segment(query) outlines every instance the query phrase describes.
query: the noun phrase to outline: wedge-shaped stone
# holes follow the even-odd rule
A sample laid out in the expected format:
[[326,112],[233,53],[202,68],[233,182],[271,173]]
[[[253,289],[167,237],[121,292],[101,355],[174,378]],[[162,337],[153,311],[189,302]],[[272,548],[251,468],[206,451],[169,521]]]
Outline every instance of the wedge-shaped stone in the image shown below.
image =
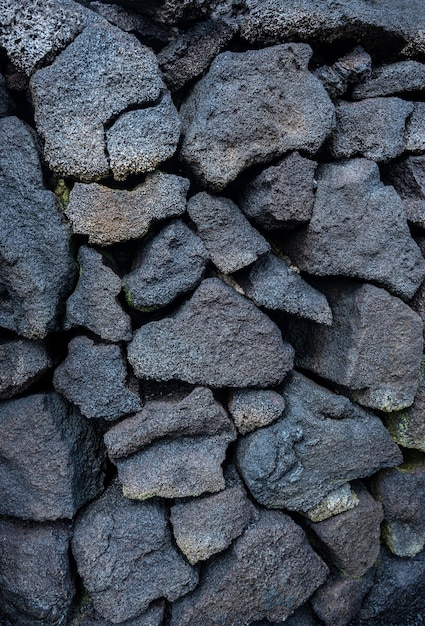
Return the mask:
[[24,391],[34,382],[38,380],[54,363],[48,352],[45,345],[40,342],[34,342],[23,339],[13,339],[0,342],[0,398],[8,398]]
[[374,68],[369,76],[364,79],[362,83],[354,87],[352,94],[353,100],[360,100],[366,98],[372,98],[378,96],[385,96],[413,92],[421,92],[425,91],[425,65],[416,61],[407,60]]
[[242,389],[236,389],[232,394],[229,403],[229,410],[236,426],[238,430],[242,435],[261,427],[266,426],[275,421],[282,416],[285,406],[284,398],[276,391],[270,390]]

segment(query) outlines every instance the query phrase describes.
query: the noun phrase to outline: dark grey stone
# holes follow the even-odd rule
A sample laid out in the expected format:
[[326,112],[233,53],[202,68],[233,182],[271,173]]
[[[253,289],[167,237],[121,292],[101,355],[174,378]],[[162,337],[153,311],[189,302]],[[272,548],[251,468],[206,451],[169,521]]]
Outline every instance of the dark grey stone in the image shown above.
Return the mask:
[[188,20],[193,20],[207,15],[210,9],[210,5],[215,3],[210,0],[143,0],[143,3],[139,0],[116,0],[119,4],[151,17],[158,23],[170,25],[175,25]]
[[0,443],[0,488],[2,495],[0,502],[0,514],[41,521],[72,517],[80,507],[99,493],[103,486],[103,464],[104,454],[101,439],[91,424],[80,415],[78,411],[70,407],[58,394],[48,393],[29,396],[0,403],[0,421],[2,425],[2,435]]
[[232,392],[228,407],[234,422],[240,434],[245,434],[261,427],[266,426],[275,421],[282,416],[285,407],[285,403],[283,397],[275,391],[271,390],[237,389]]
[[405,149],[405,132],[406,120],[413,110],[413,104],[398,98],[391,97],[385,98],[376,97],[358,102],[349,102],[341,101],[336,106],[336,127],[330,139],[330,147],[332,155],[338,159],[356,156],[362,156],[378,162],[386,162],[399,156]]
[[26,125],[15,117],[0,118],[0,326],[14,331],[30,339],[44,338],[49,331],[57,330],[61,301],[71,288],[75,271],[75,264],[70,251],[70,230],[62,216],[55,195],[44,188],[42,172],[36,145],[33,135]]
[[205,192],[201,192],[192,197],[188,202],[187,211],[207,249],[213,262],[220,271],[226,274],[235,272],[252,263],[262,254],[270,251],[270,245],[252,226],[234,202],[226,198],[216,197]]
[[9,94],[6,86],[6,82],[3,76],[0,73],[0,117],[4,117],[13,114],[15,107],[14,103]]
[[65,329],[82,326],[90,330],[103,339],[114,342],[130,340],[132,336],[131,319],[123,310],[117,299],[121,289],[121,279],[104,262],[104,256],[91,248],[83,246],[79,249],[78,260],[80,267],[79,280],[75,290],[68,300],[66,307],[66,317],[64,325]]
[[76,183],[70,194],[70,202],[65,212],[72,225],[73,231],[77,234],[88,235],[89,242],[103,246],[128,240],[143,237],[153,222],[164,219],[178,216],[184,213],[186,206],[186,197],[190,184],[187,179],[171,174],[167,174],[157,171],[147,176],[145,181],[133,190],[126,190],[112,189],[95,183],[91,184]]
[[167,44],[172,36],[169,29],[153,21],[148,17],[116,5],[99,1],[94,1],[89,3],[89,8],[125,32],[134,32],[140,34],[143,38],[143,40],[149,43],[156,43],[160,42],[163,46]]
[[250,180],[243,190],[240,201],[241,207],[248,217],[252,219],[266,230],[293,228],[309,221],[313,211],[315,182],[314,177],[317,163],[303,157],[297,152],[293,152],[284,157],[277,165],[266,168],[257,176]]
[[71,526],[65,523],[29,524],[19,520],[0,519],[0,622],[5,625],[14,624],[21,626],[59,626],[65,623],[74,594],[74,588],[68,555]]
[[313,216],[308,226],[292,236],[285,249],[294,263],[302,270],[319,276],[340,275],[378,282],[397,295],[407,299],[413,296],[425,276],[425,262],[416,243],[412,238],[407,223],[403,204],[393,188],[380,182],[378,165],[366,159],[353,159],[343,163],[326,164],[320,168]]
[[421,318],[399,299],[389,294],[384,290],[369,284],[364,284],[343,280],[321,282],[320,288],[325,294],[332,309],[333,323],[331,327],[313,324],[303,320],[291,319],[288,335],[296,349],[296,364],[344,388],[361,404],[387,412],[397,411],[410,406],[416,394],[423,347],[423,324]]
[[220,191],[243,170],[253,164],[266,162],[283,154],[288,151],[300,148],[313,155],[321,145],[329,132],[333,123],[334,107],[320,82],[307,70],[312,48],[304,44],[284,44],[279,46],[240,53],[222,52],[213,62],[206,76],[199,81],[180,109],[184,134],[181,152],[182,159],[200,180],[212,189]]
[[354,87],[352,94],[353,100],[360,100],[364,98],[370,98],[413,92],[421,92],[425,91],[425,65],[416,61],[408,60],[374,68],[370,76],[366,77],[363,82]]
[[306,512],[321,502],[326,495],[353,479],[371,475],[383,467],[389,467],[399,464],[402,460],[401,452],[380,421],[374,414],[359,407],[343,396],[334,394],[297,373],[291,373],[283,389],[286,406],[283,417],[271,425],[251,433],[240,439],[237,451],[237,461],[242,477],[255,499],[261,504],[270,508],[284,508],[294,511]]
[[411,224],[420,228],[425,228],[425,156],[409,156],[404,159],[391,164],[388,171],[390,180],[403,201],[408,222]]
[[139,248],[130,273],[123,278],[123,285],[127,301],[131,307],[141,310],[149,310],[168,305],[178,296],[194,289],[202,280],[208,258],[208,254],[202,241],[181,221],[175,220],[169,224],[143,247]]
[[146,324],[138,330],[128,348],[128,357],[137,377],[166,381],[176,379],[192,383],[218,387],[228,386],[233,387],[266,386],[278,384],[292,367],[294,353],[290,345],[283,342],[280,331],[270,319],[228,285],[215,277],[203,281],[189,301],[179,309],[173,317]]
[[[119,626],[163,626],[165,610],[164,601],[159,601],[151,604],[148,609],[136,618],[119,622]],[[69,626],[115,626],[114,623],[101,617],[94,609],[92,604],[88,605],[84,601],[84,606],[75,614],[69,623]]]
[[53,365],[53,361],[47,350],[45,345],[41,342],[34,342],[23,339],[5,340],[0,342],[0,399],[9,398],[24,391],[36,381]]
[[88,506],[76,519],[72,548],[78,571],[98,613],[107,620],[116,623],[135,618],[148,609],[150,602],[164,597],[172,601],[196,587],[198,579],[196,571],[190,567],[173,545],[165,505],[158,501],[143,503],[131,501],[122,496],[117,484],[112,484],[102,496]]
[[296,316],[309,319],[321,324],[332,325],[332,313],[325,296],[303,280],[299,273],[284,261],[270,253],[260,258],[252,267],[248,275],[240,281],[246,295],[258,306],[262,306],[269,309],[277,309]]
[[328,93],[333,99],[343,95],[351,85],[369,76],[371,72],[372,62],[370,55],[360,46],[357,46],[330,66],[325,65],[319,68],[315,71],[315,75],[320,79]]
[[350,623],[360,609],[363,599],[370,589],[373,583],[373,572],[372,570],[362,578],[346,578],[340,574],[336,574],[327,580],[322,587],[316,591],[311,601],[314,610],[318,616],[326,626],[345,626]]
[[55,372],[53,381],[56,389],[72,402],[78,406],[85,417],[90,418],[102,418],[106,420],[115,420],[127,414],[135,412],[141,409],[140,399],[125,386],[126,372],[125,362],[118,345],[97,344],[87,337],[81,336],[71,340],[68,346],[68,356]]
[[274,622],[283,620],[305,602],[326,577],[328,570],[326,566],[310,547],[301,529],[287,516],[280,512],[260,511],[257,522],[250,525],[240,538],[234,542],[229,552],[216,558],[205,567],[201,583],[195,591],[173,604],[171,626],[188,626],[194,624],[233,626],[244,626],[256,620],[268,619]]
[[409,152],[421,154],[425,152],[425,102],[413,102],[413,112],[408,119],[406,125],[405,138],[406,150]]

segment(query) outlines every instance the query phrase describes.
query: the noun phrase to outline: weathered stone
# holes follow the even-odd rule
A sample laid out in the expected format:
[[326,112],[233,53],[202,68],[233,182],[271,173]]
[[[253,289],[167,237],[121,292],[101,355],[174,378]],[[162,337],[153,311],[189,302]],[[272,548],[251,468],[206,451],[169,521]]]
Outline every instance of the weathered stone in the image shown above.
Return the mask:
[[44,188],[42,172],[34,136],[26,125],[15,117],[0,118],[0,326],[12,330],[25,337],[33,339],[42,338],[57,328],[61,301],[71,288],[75,270],[75,265],[70,252],[70,231],[61,214],[55,195]]
[[53,365],[53,361],[48,352],[45,345],[40,342],[34,342],[23,339],[14,339],[0,342],[0,399],[8,398],[18,394],[24,391],[36,381]]
[[363,599],[373,584],[373,573],[371,570],[367,575],[362,578],[351,579],[343,577],[341,574],[337,574],[328,579],[320,589],[316,591],[312,599],[311,603],[315,612],[326,626],[345,626],[350,623],[360,609]]
[[292,367],[293,349],[282,341],[281,333],[272,321],[233,289],[218,279],[211,278],[203,281],[189,301],[178,310],[174,317],[146,324],[137,331],[128,349],[128,358],[137,376],[162,380],[178,380],[215,387],[229,386],[234,387],[267,386],[279,383]]
[[156,21],[163,24],[172,25],[202,17],[208,14],[211,4],[210,0],[145,0],[141,3],[140,0],[115,0],[120,4],[143,14],[149,15]]
[[410,156],[400,161],[397,161],[389,166],[389,175],[391,182],[402,199],[404,204],[407,219],[409,223],[420,228],[425,228],[425,156]]
[[138,186],[133,191],[111,189],[95,183],[91,185],[76,183],[70,195],[70,202],[65,212],[76,234],[88,235],[90,243],[97,244],[103,246],[144,236],[153,222],[164,219],[178,216],[184,214],[186,203],[186,197],[189,187],[189,180],[170,174],[165,174],[158,171],[147,176],[145,182]]
[[176,220],[169,224],[165,228],[143,247],[138,250],[131,273],[124,277],[123,284],[128,304],[134,308],[142,310],[149,310],[168,305],[178,296],[194,289],[202,280],[208,258],[208,254],[202,242],[183,222]]
[[347,511],[359,505],[359,500],[355,493],[351,489],[349,484],[347,483],[336,489],[325,496],[325,498],[315,506],[309,509],[303,513],[310,521],[315,522],[323,521],[331,517]]
[[116,5],[116,4],[105,3],[98,1],[89,2],[89,8],[125,32],[134,32],[139,34],[143,37],[143,41],[150,45],[157,43],[162,45],[166,45],[172,36],[169,29],[153,21],[148,17]]
[[15,107],[14,103],[9,94],[7,90],[5,78],[0,74],[0,117],[4,117],[13,114]]
[[358,102],[348,102],[342,101],[336,105],[336,127],[330,139],[330,147],[332,155],[339,159],[360,156],[379,162],[386,162],[399,156],[405,149],[405,130],[406,120],[413,110],[413,104],[398,98],[382,98],[378,97]]
[[285,407],[285,403],[283,397],[278,393],[272,390],[260,390],[238,389],[233,391],[229,403],[229,410],[239,433],[245,434],[263,426],[267,426],[281,417]]
[[313,213],[316,162],[303,157],[297,152],[293,152],[283,158],[277,165],[266,168],[260,174],[249,181],[242,193],[240,203],[242,209],[246,215],[267,230],[292,228],[309,221]]
[[2,425],[2,435],[0,443],[0,489],[2,496],[0,503],[0,514],[42,521],[63,518],[71,518],[80,507],[99,493],[103,486],[103,454],[101,439],[92,426],[76,410],[71,408],[58,394],[48,393],[2,402],[0,406],[0,421]]
[[232,273],[254,262],[260,255],[269,251],[271,245],[254,229],[235,203],[228,199],[213,196],[205,192],[201,192],[192,197],[188,203],[187,210],[190,217],[195,224],[199,235],[203,241],[213,262],[220,271],[226,274]]
[[201,583],[195,591],[173,604],[171,626],[188,626],[194,624],[204,624],[210,626],[220,623],[224,626],[245,626],[253,621],[266,618],[275,622],[284,619],[307,600],[313,592],[325,579],[328,571],[326,566],[310,547],[301,529],[287,516],[281,513],[268,511],[261,511],[257,522],[250,525],[240,538],[235,541],[228,553],[219,556],[210,564],[206,566]]
[[[151,604],[147,610],[134,619],[127,620],[119,622],[119,626],[163,626],[165,610],[164,601],[159,601]],[[91,603],[88,607],[86,601],[83,607],[69,622],[69,626],[114,626],[114,623],[101,617],[94,609]]]
[[92,599],[95,609],[102,617],[115,623],[135,618],[144,612],[151,601],[165,597],[172,602],[195,587],[198,578],[195,572],[173,546],[165,506],[159,501],[143,503],[131,501],[121,495],[118,485],[114,484],[106,490],[102,496],[86,508],[76,521],[72,547],[77,568]]
[[406,124],[405,139],[406,150],[413,153],[421,154],[425,152],[425,102],[413,102],[413,112],[408,119]]
[[370,75],[372,62],[370,56],[361,46],[357,46],[345,55],[339,59],[331,66],[323,66],[316,70],[315,75],[320,79],[328,93],[332,98],[336,98],[345,94],[349,86],[356,83]]
[[101,254],[89,247],[83,246],[79,249],[78,260],[80,267],[80,274],[78,283],[75,290],[68,300],[66,307],[66,317],[64,325],[65,329],[82,326],[90,330],[103,339],[110,341],[121,341],[130,340],[132,336],[131,319],[123,310],[117,299],[121,289],[121,279],[104,262],[104,258]]
[[411,406],[416,393],[423,346],[423,326],[421,318],[398,298],[390,295],[384,290],[369,284],[363,284],[342,280],[321,282],[320,288],[325,293],[332,310],[333,326],[314,325],[303,320],[291,319],[288,335],[296,348],[296,364],[346,389],[361,404],[387,412],[395,411]]
[[14,624],[21,626],[58,626],[65,622],[74,594],[74,584],[72,580],[68,555],[71,530],[70,526],[64,523],[48,524],[28,524],[19,520],[1,519],[0,524],[1,545],[0,550],[0,622],[5,625]]
[[54,376],[54,387],[69,400],[78,406],[85,417],[90,418],[102,418],[106,420],[115,420],[127,414],[135,412],[141,409],[141,404],[138,396],[129,390],[125,385],[126,371],[124,360],[118,345],[97,344],[85,336],[73,338],[68,346],[68,355],[64,362],[56,369]]
[[198,82],[188,99],[182,105],[181,112],[184,135],[181,156],[201,181],[219,192],[243,170],[252,164],[266,162],[288,151],[301,148],[311,155],[316,152],[329,132],[333,121],[333,106],[322,84],[307,70],[312,48],[303,44],[284,44],[279,46],[240,53],[221,53],[213,62],[207,75]]
[[252,299],[255,304],[270,309],[277,309],[296,316],[309,319],[322,324],[330,325],[332,321],[332,313],[325,296],[302,279],[301,275],[285,262],[273,254],[269,253],[260,258],[252,267],[248,275],[239,281],[244,289],[245,295]]
[[[353,404],[345,397],[334,394],[297,373],[289,375],[283,390],[286,407],[282,418],[273,424],[249,434],[240,439],[237,451],[238,467],[245,482],[255,499],[261,504],[270,508],[281,508],[304,512],[319,504],[327,494],[353,479],[373,474],[382,467],[389,467],[399,464],[402,459],[401,453],[378,418],[373,414]],[[346,454],[348,445],[351,454]]]
[[407,299],[413,296],[425,276],[425,262],[418,247],[412,238],[407,223],[403,204],[393,188],[380,182],[378,165],[366,159],[353,159],[347,162],[324,165],[320,171],[313,216],[308,226],[292,236],[286,248],[291,259],[300,269],[319,276],[340,275],[378,282],[396,294]]
[[413,92],[421,92],[425,91],[425,65],[416,61],[408,60],[395,63],[374,68],[370,76],[364,79],[363,82],[354,87],[352,94],[353,100],[360,100],[364,98],[371,98]]

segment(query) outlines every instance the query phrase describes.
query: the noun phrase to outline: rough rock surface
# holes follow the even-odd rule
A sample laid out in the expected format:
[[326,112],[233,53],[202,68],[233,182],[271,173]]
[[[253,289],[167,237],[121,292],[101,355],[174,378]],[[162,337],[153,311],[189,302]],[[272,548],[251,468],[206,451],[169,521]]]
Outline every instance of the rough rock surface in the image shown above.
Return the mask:
[[252,164],[264,162],[279,156],[290,150],[301,148],[312,155],[316,152],[329,132],[333,121],[333,106],[321,83],[308,70],[311,48],[303,44],[284,44],[275,47],[238,53],[221,53],[213,62],[207,75],[196,84],[191,94],[183,104],[181,111],[184,137],[181,152],[182,158],[200,180],[216,191],[220,191],[243,170]]
[[325,65],[316,70],[315,75],[320,79],[329,95],[334,98],[344,95],[349,86],[369,76],[371,72],[372,61],[370,56],[361,46],[357,46],[330,66]]
[[364,79],[362,83],[354,87],[352,93],[352,97],[356,100],[360,100],[364,98],[371,98],[411,92],[421,92],[425,91],[425,65],[416,61],[409,60],[378,67],[373,69],[370,76]]
[[0,341],[0,399],[9,398],[26,390],[32,383],[36,381],[53,365],[53,361],[46,348],[45,344],[41,342],[34,342],[23,339],[12,339]]
[[168,305],[178,296],[192,290],[201,282],[209,256],[202,242],[182,221],[176,220],[167,225],[149,242],[138,250],[131,272],[123,278],[123,285],[127,301],[131,307],[142,310],[149,310]]
[[[353,479],[371,475],[381,468],[399,464],[402,459],[401,453],[378,418],[371,413],[351,403],[347,398],[334,394],[297,373],[292,373],[282,390],[286,405],[283,417],[273,424],[247,435],[239,441],[237,452],[238,467],[245,482],[255,499],[261,504],[270,508],[284,508],[295,511],[307,511],[321,501],[327,494]],[[347,456],[347,442],[351,453]]]
[[407,218],[409,223],[420,228],[425,228],[425,156],[410,156],[392,164],[389,168],[389,177],[397,192],[403,200]]
[[315,612],[326,626],[344,626],[350,623],[359,611],[363,599],[372,586],[373,580],[372,570],[368,575],[357,579],[345,578],[339,574],[335,575],[328,579],[320,589],[316,591],[312,599],[311,603]]
[[73,553],[78,570],[91,597],[95,608],[100,615],[115,623],[134,618],[143,613],[151,601],[164,597],[172,601],[195,587],[198,578],[196,571],[192,569],[172,545],[171,534],[168,524],[165,506],[159,502],[134,502],[123,497],[116,483],[109,488],[77,518],[72,545]]
[[299,366],[309,370],[347,389],[360,404],[388,412],[396,411],[411,406],[416,394],[423,347],[423,326],[421,318],[399,299],[372,285],[341,280],[321,283],[321,289],[325,294],[332,309],[333,323],[331,327],[314,325],[303,320],[292,319],[289,336],[296,349],[296,362]]
[[233,391],[229,403],[229,410],[239,433],[245,434],[261,427],[266,426],[275,421],[282,416],[285,406],[284,398],[274,390],[262,390],[238,389]]
[[78,258],[80,269],[79,280],[75,290],[68,300],[66,307],[66,317],[64,325],[65,329],[82,326],[90,330],[103,339],[114,342],[130,340],[132,336],[131,319],[123,310],[117,299],[121,289],[121,279],[105,264],[103,255],[91,248],[83,246],[79,249]]
[[[160,600],[151,604],[147,610],[133,619],[127,620],[120,622],[120,626],[163,626],[165,610],[164,601]],[[113,622],[103,618],[94,610],[92,602],[88,606],[85,602],[84,605],[70,621],[69,626],[115,626]]]
[[203,281],[187,304],[183,305],[173,317],[146,324],[137,331],[128,349],[128,358],[137,376],[166,381],[175,379],[216,387],[229,386],[233,387],[266,386],[279,383],[292,366],[293,352],[291,347],[282,341],[281,333],[271,320],[229,286],[218,279],[208,279]]
[[75,267],[70,251],[70,230],[61,215],[56,197],[44,188],[42,171],[35,141],[30,129],[16,117],[0,118],[0,326],[12,330],[25,337],[33,339],[43,338],[47,333],[56,329],[61,300],[69,291],[72,285]]
[[400,445],[404,447],[416,449],[425,452],[425,422],[423,418],[425,410],[425,363],[422,361],[418,379],[418,388],[412,405],[403,411],[390,413],[386,418],[386,425],[393,439]]
[[0,443],[0,484],[2,495],[0,502],[0,514],[42,521],[72,517],[81,506],[99,493],[103,485],[103,451],[100,437],[89,423],[56,393],[30,395],[24,398],[1,402],[0,407],[0,419],[2,426],[2,435]]
[[89,338],[82,336],[71,340],[68,347],[68,356],[56,370],[54,376],[54,387],[69,400],[78,406],[85,417],[90,418],[102,418],[106,420],[115,420],[127,414],[135,412],[141,409],[141,404],[138,396],[129,390],[125,384],[126,374],[125,363],[120,349],[117,345],[97,344]]
[[425,152],[425,102],[413,102],[413,112],[407,121],[406,127],[405,138],[406,150],[413,153],[418,153],[420,154]]
[[233,626],[243,626],[257,620],[266,618],[275,622],[284,619],[307,600],[312,593],[325,579],[328,572],[327,567],[309,546],[301,529],[287,516],[279,512],[262,511],[257,522],[250,525],[241,537],[235,541],[228,553],[219,557],[205,568],[201,583],[195,591],[173,604],[171,626],[183,626],[194,624]]
[[138,186],[133,190],[123,190],[111,189],[95,183],[89,184],[76,183],[70,195],[70,202],[65,212],[72,225],[73,231],[77,234],[88,235],[90,243],[98,244],[103,246],[144,236],[153,222],[164,219],[178,216],[184,214],[186,203],[186,195],[189,188],[189,181],[182,177],[158,171],[147,176],[145,182]]
[[240,205],[245,214],[267,230],[291,228],[310,221],[313,212],[316,162],[303,157],[297,152],[293,152],[284,157],[278,164],[265,169],[245,185],[240,201]]
[[328,164],[321,167],[312,220],[307,227],[291,238],[287,245],[288,254],[300,269],[316,275],[340,275],[364,279],[378,282],[397,295],[408,299],[414,295],[425,275],[425,262],[409,231],[402,202],[392,187],[383,185],[380,180],[378,166],[370,160],[354,159],[344,163]]
[[165,45],[169,42],[171,35],[170,31],[166,25],[162,25],[154,22],[148,17],[116,5],[117,4],[104,3],[100,1],[93,1],[89,3],[89,8],[125,32],[135,32],[142,36],[144,41],[149,45],[159,44]]
[[222,273],[229,274],[235,272],[251,264],[262,254],[270,251],[270,245],[251,225],[235,203],[226,198],[216,197],[205,192],[201,192],[192,197],[188,202],[187,211],[207,249],[214,264]]
[[354,508],[359,505],[359,500],[356,494],[351,488],[349,482],[339,487],[328,494],[316,505],[304,512],[303,515],[313,522],[320,522],[334,516]]
[[5,117],[13,114],[15,109],[15,105],[8,92],[6,86],[6,82],[3,76],[0,73],[0,117]]

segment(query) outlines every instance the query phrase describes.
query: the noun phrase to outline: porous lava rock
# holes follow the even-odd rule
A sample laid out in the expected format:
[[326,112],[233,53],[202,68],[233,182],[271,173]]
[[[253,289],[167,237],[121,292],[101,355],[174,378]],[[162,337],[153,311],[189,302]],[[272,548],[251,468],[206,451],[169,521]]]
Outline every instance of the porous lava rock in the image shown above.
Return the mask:
[[312,606],[315,612],[326,626],[343,626],[350,623],[360,609],[363,599],[370,589],[373,583],[373,573],[372,569],[368,574],[361,578],[346,578],[340,574],[336,574],[329,578],[315,593],[311,601]]
[[361,83],[354,87],[352,94],[353,99],[358,100],[383,96],[413,92],[421,92],[425,91],[425,65],[416,61],[411,60],[407,60],[374,68],[369,76],[364,79]]
[[392,163],[389,168],[389,177],[393,185],[403,201],[408,222],[412,225],[423,229],[425,226],[425,156],[409,156],[401,160]]
[[425,151],[425,102],[413,102],[413,111],[407,121],[405,135],[406,151],[417,154],[423,154]]
[[344,95],[349,87],[354,84],[369,76],[371,72],[372,60],[369,54],[360,46],[356,46],[346,54],[330,66],[326,65],[320,67],[315,71],[316,76],[320,79],[329,95],[334,98]]
[[24,339],[9,339],[0,342],[0,399],[9,398],[24,391],[42,376],[53,364],[53,360],[44,342],[35,342]]
[[275,421],[282,416],[285,407],[285,403],[282,395],[273,390],[237,389],[232,392],[229,402],[228,408],[234,422],[240,434],[245,434],[261,427],[266,426]]

